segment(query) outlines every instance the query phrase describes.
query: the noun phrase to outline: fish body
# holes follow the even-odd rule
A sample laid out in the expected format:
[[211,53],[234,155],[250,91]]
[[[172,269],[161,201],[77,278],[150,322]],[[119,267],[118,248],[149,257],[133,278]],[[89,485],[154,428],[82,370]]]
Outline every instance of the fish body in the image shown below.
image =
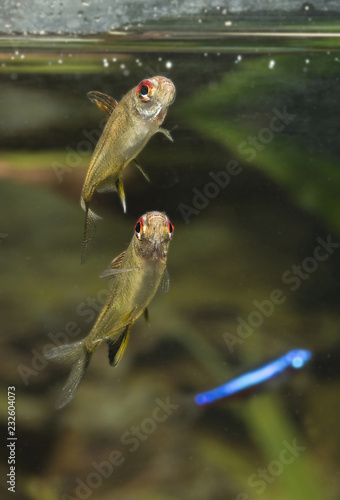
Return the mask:
[[51,359],[56,361],[73,363],[73,368],[56,406],[60,408],[66,405],[73,397],[84,375],[92,355],[104,340],[109,346],[109,359],[111,364],[115,366],[120,360],[126,348],[131,327],[143,312],[147,318],[147,307],[154,296],[161,283],[167,288],[168,284],[168,277],[166,267],[168,248],[173,232],[173,226],[165,214],[158,212],[149,212],[137,221],[133,238],[127,250],[114,259],[106,271],[102,274],[103,278],[112,279],[110,294],[98,317],[96,322],[88,336],[84,339],[69,345],[54,348],[46,354],[47,359]]
[[220,386],[205,393],[198,394],[195,398],[195,402],[199,405],[203,405],[211,403],[219,399],[233,396],[268,381],[291,368],[296,369],[300,369],[311,359],[312,355],[310,351],[302,349],[295,349],[276,359],[252,371],[242,375]]
[[118,191],[124,211],[126,212],[125,196],[122,179],[122,173],[124,169],[142,150],[153,135],[158,131],[162,132],[171,140],[170,133],[161,127],[166,115],[168,108],[175,99],[175,88],[173,83],[167,78],[160,76],[156,76],[141,82],[124,96],[119,103],[109,96],[96,92],[89,92],[89,97],[102,110],[106,113],[109,119],[94,151],[85,180],[81,196],[81,205],[86,213],[85,228],[82,249],[82,263],[91,247],[95,231],[95,225],[98,217],[90,208],[90,203],[95,191]]

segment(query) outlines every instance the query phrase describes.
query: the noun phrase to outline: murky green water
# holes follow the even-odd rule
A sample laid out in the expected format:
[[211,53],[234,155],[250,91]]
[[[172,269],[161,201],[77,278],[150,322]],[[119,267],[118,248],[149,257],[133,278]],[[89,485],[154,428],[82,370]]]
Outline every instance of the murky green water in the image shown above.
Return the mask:
[[[339,497],[338,399],[339,383],[339,259],[340,217],[339,126],[340,56],[335,26],[325,23],[326,36],[301,36],[297,19],[296,35],[243,33],[241,23],[235,36],[222,37],[216,29],[195,35],[183,25],[162,34],[147,26],[142,33],[87,38],[1,41],[1,69],[0,248],[3,347],[1,369],[4,392],[0,404],[3,429],[7,431],[7,386],[16,386],[17,416],[16,479],[19,499],[199,499],[335,499]],[[167,296],[157,295],[150,308],[151,329],[140,319],[133,329],[127,352],[118,368],[110,368],[105,347],[97,351],[73,403],[58,413],[53,405],[70,368],[46,363],[41,355],[46,346],[86,336],[106,296],[107,286],[97,276],[129,244],[137,218],[148,210],[166,211],[176,228],[168,259],[171,287]],[[98,225],[96,243],[85,267],[79,264],[84,215],[79,205],[82,182],[104,118],[85,96],[90,89],[107,93],[118,99],[144,77],[159,74],[170,77],[177,87],[177,97],[164,123],[174,137],[173,145],[160,134],[153,138],[138,159],[153,181],[149,185],[137,170],[127,169],[125,175],[128,215],[123,215],[116,194],[97,195],[94,205],[103,218]],[[296,347],[311,349],[315,358],[306,368],[250,396],[197,409],[192,396]],[[2,470],[8,473],[5,449]],[[12,498],[6,487],[3,498]]]

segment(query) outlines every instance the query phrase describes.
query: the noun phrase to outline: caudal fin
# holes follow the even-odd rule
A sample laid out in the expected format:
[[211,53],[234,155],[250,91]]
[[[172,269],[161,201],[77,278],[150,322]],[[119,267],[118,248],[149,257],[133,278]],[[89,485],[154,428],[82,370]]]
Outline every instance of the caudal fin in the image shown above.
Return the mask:
[[87,367],[91,358],[91,354],[86,350],[84,341],[79,341],[74,343],[57,347],[52,349],[45,354],[46,359],[64,363],[73,363],[71,373],[64,386],[56,404],[56,408],[59,409],[68,404],[73,398],[84,376]]
[[93,212],[89,207],[88,203],[84,202],[84,200],[81,200],[82,207],[85,211],[85,223],[84,232],[81,251],[81,264],[85,263],[88,254],[93,244],[96,228],[96,222],[101,218]]

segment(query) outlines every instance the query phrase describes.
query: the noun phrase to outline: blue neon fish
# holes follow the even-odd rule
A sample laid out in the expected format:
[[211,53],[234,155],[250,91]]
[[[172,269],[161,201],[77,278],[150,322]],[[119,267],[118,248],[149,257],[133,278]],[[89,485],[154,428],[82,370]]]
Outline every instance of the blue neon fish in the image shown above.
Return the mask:
[[310,360],[312,355],[310,351],[301,349],[296,349],[289,352],[282,356],[259,368],[238,377],[216,388],[204,393],[199,394],[195,397],[195,401],[198,405],[202,405],[210,403],[221,398],[231,396],[241,391],[260,384],[270,379],[283,372],[288,368],[300,369]]

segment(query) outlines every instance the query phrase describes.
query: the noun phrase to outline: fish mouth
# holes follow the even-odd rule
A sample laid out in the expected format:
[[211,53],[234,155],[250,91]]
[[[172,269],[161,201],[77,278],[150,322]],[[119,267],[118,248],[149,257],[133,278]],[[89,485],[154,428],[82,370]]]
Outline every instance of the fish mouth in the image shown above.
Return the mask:
[[163,77],[159,77],[159,80],[161,88],[161,92],[165,94],[167,98],[166,108],[167,107],[168,107],[175,101],[176,95],[176,89],[173,83],[170,79]]
[[168,108],[171,104],[172,105],[176,98],[176,91],[174,87],[173,92],[173,94],[171,100],[168,105]]
[[171,84],[166,86],[166,91],[168,95],[169,96],[167,96],[169,100],[167,104],[167,108],[168,107],[173,104],[174,100],[175,102],[176,94],[176,90],[172,83]]

